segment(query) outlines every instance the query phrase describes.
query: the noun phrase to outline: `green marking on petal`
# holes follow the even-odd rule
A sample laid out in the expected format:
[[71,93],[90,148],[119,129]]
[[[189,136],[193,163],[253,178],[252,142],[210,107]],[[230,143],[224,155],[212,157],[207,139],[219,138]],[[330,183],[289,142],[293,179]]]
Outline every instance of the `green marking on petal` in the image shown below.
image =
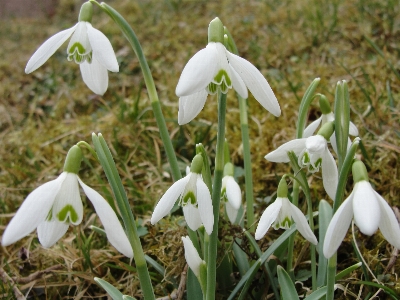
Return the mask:
[[183,198],[182,201],[181,205],[184,206],[188,204],[188,203],[192,203],[190,204],[195,205],[197,202],[195,194],[191,191],[190,191],[186,193]]
[[[71,204],[69,204],[59,211],[57,215],[57,219],[61,222],[65,222],[68,221],[71,223],[76,223],[78,219],[78,215],[74,208]],[[68,219],[70,220],[67,220]]]
[[83,63],[86,59],[88,62],[89,63],[91,63],[92,59],[92,51],[91,51],[87,53],[87,51],[84,46],[80,43],[79,42],[75,42],[68,50],[68,60],[70,61],[74,60],[77,64]]
[[207,86],[207,92],[210,94],[216,94],[218,88],[220,89],[222,93],[226,94],[231,87],[232,89],[232,83],[230,78],[225,70],[221,69],[222,70],[219,70],[213,81]]
[[287,216],[282,220],[277,219],[274,223],[273,226],[275,230],[282,228],[283,229],[289,229],[290,227],[293,223],[291,219],[291,217]]
[[221,201],[228,202],[226,191],[226,188],[223,188],[221,192]]
[[301,164],[304,166],[305,166],[309,165],[311,160],[310,159],[309,153],[308,152],[304,152],[304,153],[301,160]]
[[231,88],[232,85],[231,80],[226,71],[222,69],[221,68],[215,77],[214,76],[214,81],[217,85],[221,85],[224,81],[228,87]]

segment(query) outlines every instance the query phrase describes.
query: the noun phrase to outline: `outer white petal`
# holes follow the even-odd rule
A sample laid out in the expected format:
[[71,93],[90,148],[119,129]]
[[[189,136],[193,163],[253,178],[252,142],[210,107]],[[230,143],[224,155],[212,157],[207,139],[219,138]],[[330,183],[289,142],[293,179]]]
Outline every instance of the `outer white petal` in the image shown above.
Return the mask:
[[232,84],[233,87],[236,91],[242,98],[247,99],[248,97],[248,93],[247,88],[244,82],[239,75],[232,67],[233,66],[229,65],[231,78]]
[[226,51],[227,56],[230,64],[237,72],[253,95],[256,100],[266,109],[276,116],[280,116],[281,112],[279,104],[272,90],[267,81],[261,73],[256,67],[246,60],[238,56]]
[[294,205],[287,200],[290,204],[290,207],[291,215],[293,219],[296,224],[297,229],[304,238],[315,245],[319,244],[318,243],[317,239],[309,226],[309,225],[306,218],[299,208]]
[[58,178],[40,186],[30,193],[4,231],[2,238],[2,245],[7,246],[21,239],[33,231],[40,223],[44,222],[48,215],[54,202],[56,196],[66,175],[64,172]]
[[234,208],[230,203],[229,201],[227,202],[225,202],[225,206],[226,212],[231,223],[234,224],[236,220],[238,212],[238,209]]
[[207,91],[204,89],[193,94],[179,98],[179,102],[178,121],[179,125],[183,125],[188,123],[194,119],[200,112],[203,108],[205,104],[208,95]]
[[289,158],[287,154],[287,152],[292,151],[297,155],[299,155],[305,148],[305,146],[307,138],[301,138],[303,139],[298,139],[292,140],[282,145],[275,150],[266,155],[265,158],[266,159],[273,162],[289,162]]
[[322,171],[323,185],[325,190],[331,199],[335,199],[336,192],[338,183],[338,172],[337,168],[336,163],[332,155],[329,151],[327,147],[322,156]]
[[188,204],[182,207],[186,223],[191,230],[195,231],[202,225],[202,221],[200,216],[199,209],[193,205],[192,204]]
[[241,190],[238,184],[232,176],[226,176],[225,182],[226,186],[226,192],[229,203],[237,210],[238,210],[242,202],[242,197]]
[[190,177],[187,176],[175,182],[165,193],[159,201],[155,208],[151,218],[151,222],[153,225],[157,222],[162,218],[168,214],[183,191]]
[[358,136],[359,134],[358,130],[354,123],[350,122],[349,127],[349,134],[353,136]]
[[206,231],[208,235],[211,235],[212,231],[213,231],[214,219],[212,201],[211,196],[209,190],[207,186],[200,177],[198,177],[196,185],[197,185],[197,195],[198,207],[201,219]]
[[344,238],[350,225],[353,215],[353,202],[354,190],[345,201],[341,205],[336,212],[330,222],[327,229],[324,241],[323,248],[323,253],[326,258],[330,258],[337,250]]
[[271,225],[276,219],[282,206],[282,200],[281,198],[277,198],[274,203],[270,204],[263,213],[261,217],[255,233],[255,239],[258,240],[262,238],[267,232]]
[[97,61],[95,54],[93,54],[92,61],[90,64],[86,61],[80,64],[80,68],[82,75],[83,80],[88,87],[95,93],[99,95],[103,95],[106,91],[108,87],[108,73],[106,68]]
[[202,262],[203,262],[198,253],[192,242],[188,236],[184,237],[181,237],[184,245],[185,253],[185,257],[186,261],[193,272],[196,276],[197,277],[199,277],[200,273],[200,266]]
[[60,222],[56,220],[51,220],[53,221],[45,221],[39,224],[38,229],[37,227],[38,234],[38,238],[43,247],[48,248],[52,246],[65,234],[69,227],[69,223]]
[[321,124],[322,116],[321,117],[317,119],[310,124],[304,129],[303,136],[305,138],[312,136],[320,124]]
[[88,36],[93,52],[93,54],[101,65],[102,65],[107,69],[113,72],[118,72],[119,68],[115,53],[109,40],[102,32],[94,28],[91,24],[87,22],[87,32]]
[[358,226],[361,232],[367,235],[371,235],[376,232],[379,226],[381,216],[380,213],[380,206],[378,201],[376,198],[375,193],[369,182],[365,181],[361,181],[356,183],[353,190],[354,196],[353,203],[354,217],[356,225]]
[[129,258],[133,258],[133,251],[131,245],[125,232],[121,224],[118,219],[117,215],[107,201],[96,191],[86,185],[78,178],[79,182],[88,198],[94,206],[95,210],[101,221],[103,225],[108,239],[111,244],[120,252]]
[[25,69],[25,73],[29,74],[34,71],[41,66],[47,61],[49,57],[53,55],[58,48],[70,37],[76,28],[78,24],[73,27],[62,31],[54,35],[44,42],[36,51],[29,60]]
[[374,191],[376,197],[378,201],[380,206],[381,216],[379,227],[382,234],[388,242],[398,249],[400,249],[400,227],[398,222],[394,213],[386,201],[378,193]]
[[183,70],[176,88],[176,94],[178,97],[187,96],[199,91],[205,89],[212,80],[215,75],[216,70],[218,63],[218,58],[217,51],[214,47],[210,45],[196,53],[188,62]]
[[[77,174],[64,172],[65,178],[55,198],[52,210],[54,220],[55,218],[62,222],[70,222],[75,225],[77,225],[81,223],[83,216],[83,206],[80,194],[78,182],[78,178]],[[64,209],[67,205],[71,205],[75,211],[77,215],[77,219],[75,221],[73,220],[70,212],[67,213],[64,219],[60,220],[58,216],[59,212]]]

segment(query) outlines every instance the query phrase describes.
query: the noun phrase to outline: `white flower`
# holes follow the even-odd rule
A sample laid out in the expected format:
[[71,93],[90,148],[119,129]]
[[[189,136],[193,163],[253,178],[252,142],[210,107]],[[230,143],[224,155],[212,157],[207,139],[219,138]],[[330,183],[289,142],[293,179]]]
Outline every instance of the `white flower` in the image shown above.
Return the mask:
[[222,186],[221,197],[225,204],[227,214],[229,219],[232,224],[234,224],[237,216],[237,214],[242,202],[241,190],[238,184],[232,176],[224,176],[222,180]]
[[[325,124],[329,122],[333,122],[335,120],[333,111],[331,112],[326,114],[322,114],[321,117],[309,124],[305,129],[303,133],[303,137],[306,138],[312,136],[320,124],[322,126],[321,127]],[[359,134],[358,130],[354,123],[350,122],[349,127],[349,134],[353,136],[358,136]],[[330,137],[330,141],[333,148],[336,153],[337,153],[336,137],[334,132]],[[349,138],[348,147],[352,146],[351,145],[351,142]]]
[[310,172],[317,172],[321,166],[322,170],[323,185],[328,195],[334,200],[338,182],[338,170],[334,159],[331,153],[329,152],[326,139],[321,135],[316,135],[307,138],[297,139],[288,142],[282,145],[276,150],[271,152],[265,156],[265,159],[274,162],[289,162],[289,158],[286,152],[293,151],[298,157],[298,162],[301,167],[307,167]]
[[280,116],[281,112],[278,102],[274,94],[267,81],[256,67],[246,60],[229,52],[224,45],[218,42],[210,42],[206,47],[195,54],[188,62],[183,70],[176,89],[176,95],[180,97],[179,102],[178,122],[180,125],[188,123],[195,118],[204,106],[208,94],[215,94],[220,87],[222,93],[227,93],[228,89],[233,87],[240,96],[244,98],[248,97],[247,87],[250,90],[256,100],[266,109],[276,116]]
[[118,72],[119,68],[114,51],[110,42],[104,34],[98,30],[92,27],[91,23],[83,21],[79,21],[74,27],[62,31],[49,38],[39,47],[30,59],[24,71],[28,74],[34,71],[45,63],[66,40],[72,35],[67,49],[68,61],[74,60],[80,67],[83,80],[92,91],[97,94],[102,95],[106,92],[108,85],[108,74],[107,70],[114,72]]
[[335,253],[345,236],[350,225],[351,221],[354,215],[354,220],[361,232],[367,235],[372,235],[379,228],[386,240],[396,248],[400,250],[400,226],[392,210],[385,200],[374,190],[368,181],[363,180],[356,183],[352,192],[349,196],[340,206],[334,215],[328,227],[325,238],[323,248],[324,257],[329,258]]
[[259,240],[265,235],[272,224],[275,229],[283,228],[285,229],[289,229],[292,223],[292,217],[296,225],[298,230],[303,237],[312,243],[316,245],[318,243],[316,238],[314,234],[311,230],[304,215],[297,207],[290,202],[288,198],[278,197],[275,202],[268,206],[261,216],[260,220],[255,233],[255,239]]
[[200,276],[200,267],[202,263],[205,263],[200,257],[197,251],[189,237],[190,236],[185,236],[187,237],[182,237],[182,240],[184,244],[185,254],[185,258],[187,263],[195,275],[198,277]]
[[153,225],[169,213],[177,199],[179,198],[179,204],[182,206],[185,219],[189,228],[195,231],[203,224],[207,233],[210,235],[213,229],[214,220],[212,202],[210,193],[200,174],[191,172],[183,178],[175,182],[165,193],[159,201],[155,208],[151,218],[151,222]]
[[127,237],[115,213],[109,204],[101,195],[91,188],[84,184],[76,174],[67,172],[63,172],[58,178],[40,186],[30,193],[6,228],[2,238],[2,245],[7,246],[19,240],[27,235],[37,228],[39,241],[45,248],[50,247],[56,243],[66,232],[70,224],[77,225],[81,223],[83,216],[83,206],[80,195],[78,182],[93,205],[103,225],[109,241],[117,250],[126,256],[132,258],[133,254],[131,246]]

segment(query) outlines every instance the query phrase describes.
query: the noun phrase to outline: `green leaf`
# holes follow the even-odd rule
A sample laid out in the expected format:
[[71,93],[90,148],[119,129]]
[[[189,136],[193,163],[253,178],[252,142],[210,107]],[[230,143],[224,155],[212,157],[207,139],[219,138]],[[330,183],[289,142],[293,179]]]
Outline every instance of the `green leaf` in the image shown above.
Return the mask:
[[322,199],[319,204],[319,214],[318,218],[319,226],[319,235],[318,254],[319,252],[318,268],[317,285],[318,287],[322,286],[326,284],[327,268],[328,260],[324,257],[323,252],[323,244],[325,237],[326,231],[330,221],[332,218],[332,208],[328,202]]
[[113,300],[123,300],[123,294],[117,289],[112,285],[106,281],[102,279],[95,277],[94,279],[98,285],[99,285],[111,296]]
[[295,286],[289,275],[284,269],[283,267],[279,266],[277,268],[278,280],[280,285],[281,293],[283,299],[290,299],[292,300],[299,299]]
[[320,81],[320,77],[313,80],[313,81],[307,89],[302,99],[299,109],[299,115],[296,127],[296,138],[302,138],[305,126],[307,120],[308,110],[311,103],[314,97],[314,94],[317,87]]
[[337,281],[349,274],[361,266],[363,264],[360,262],[358,263],[353,265],[338,273],[335,277],[335,281]]
[[327,287],[325,286],[313,292],[304,299],[307,300],[318,300],[322,298],[322,297],[326,295],[327,291]]

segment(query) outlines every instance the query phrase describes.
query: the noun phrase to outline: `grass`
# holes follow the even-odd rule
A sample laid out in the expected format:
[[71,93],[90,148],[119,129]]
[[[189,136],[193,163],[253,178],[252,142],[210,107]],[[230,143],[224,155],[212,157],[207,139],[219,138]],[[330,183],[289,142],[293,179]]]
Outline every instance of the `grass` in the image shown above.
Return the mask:
[[[240,54],[257,66],[266,77],[280,102],[283,115],[279,118],[271,117],[250,95],[249,104],[251,146],[255,195],[257,199],[256,215],[260,216],[266,205],[263,199],[274,194],[278,177],[289,170],[287,165],[269,163],[263,159],[264,155],[294,137],[298,105],[305,90],[314,77],[322,77],[318,92],[324,93],[332,103],[336,81],[344,79],[349,80],[352,121],[358,126],[364,149],[363,154],[373,186],[392,206],[400,207],[400,92],[399,71],[400,8],[396,0],[300,1],[136,1],[121,0],[109,2],[126,18],[138,35],[153,73],[167,123],[179,158],[185,166],[193,156],[195,143],[202,142],[212,157],[214,150],[216,130],[216,98],[209,97],[204,109],[191,125],[177,126],[178,100],[174,92],[181,71],[190,57],[207,43],[207,24],[217,15],[228,28],[236,41]],[[165,278],[150,268],[157,295],[164,296],[172,292],[174,280],[178,282],[184,263],[181,236],[185,234],[182,217],[178,215],[152,226],[149,221],[153,207],[172,181],[163,149],[137,60],[116,26],[96,8],[92,23],[109,37],[117,54],[120,70],[119,74],[109,73],[110,83],[104,98],[92,94],[82,81],[78,66],[65,60],[65,44],[39,69],[28,76],[24,72],[26,62],[34,51],[47,37],[76,23],[79,7],[62,0],[55,15],[49,19],[12,19],[0,21],[0,158],[0,234],[28,194],[36,187],[56,177],[61,172],[67,150],[82,139],[90,143],[92,132],[101,132],[111,146],[135,215],[143,220],[143,225],[149,232],[142,237],[145,251],[167,269]],[[99,235],[88,228],[92,224],[101,226],[90,204],[86,204],[84,219],[80,226],[70,228],[66,235],[51,249],[41,248],[35,233],[9,247],[0,247],[0,269],[3,279],[0,285],[0,296],[6,299],[16,299],[15,287],[37,299],[94,299],[104,297],[104,292],[94,283],[93,276],[103,277],[126,294],[140,297],[137,274],[129,271],[134,267]],[[392,254],[391,246],[378,233],[370,237],[356,233],[362,254],[372,270],[390,287],[399,293],[400,287],[396,274],[400,268],[399,261],[385,271]],[[227,134],[234,163],[242,168],[242,161],[238,104],[231,91],[228,95]],[[87,160],[79,175],[88,184],[111,200],[111,193],[100,166],[85,152]],[[346,290],[357,295],[362,287],[361,298],[379,289],[353,284],[365,277],[360,270],[340,283]],[[344,269],[357,261],[349,233],[338,254],[339,270]],[[310,178],[316,208],[319,199],[325,196],[322,186],[315,176]],[[25,283],[20,279],[55,266],[61,266]],[[320,116],[316,104],[310,112],[310,121]],[[271,231],[263,244],[275,238],[278,233]],[[340,299],[347,299],[343,292],[337,292]],[[77,247],[85,243],[86,252]],[[11,280],[5,279],[7,273]]]

